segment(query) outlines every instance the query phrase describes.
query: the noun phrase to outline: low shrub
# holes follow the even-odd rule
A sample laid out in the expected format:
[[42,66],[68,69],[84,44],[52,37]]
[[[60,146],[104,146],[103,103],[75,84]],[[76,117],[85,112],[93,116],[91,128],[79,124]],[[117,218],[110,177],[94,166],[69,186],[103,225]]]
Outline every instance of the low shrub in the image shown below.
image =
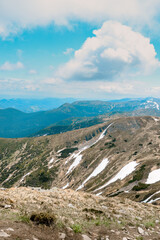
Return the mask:
[[30,218],[30,220],[36,223],[37,224],[41,224],[43,225],[50,226],[54,224],[56,219],[55,216],[49,213],[33,213]]

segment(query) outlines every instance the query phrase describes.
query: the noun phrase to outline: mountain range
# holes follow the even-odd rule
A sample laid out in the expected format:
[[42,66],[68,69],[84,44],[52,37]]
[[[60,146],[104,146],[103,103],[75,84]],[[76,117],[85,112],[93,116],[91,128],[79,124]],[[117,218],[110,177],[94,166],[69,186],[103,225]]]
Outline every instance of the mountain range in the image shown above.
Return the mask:
[[31,113],[25,113],[12,108],[0,110],[0,122],[1,126],[0,151],[0,238],[5,239],[59,240],[93,240],[97,239],[104,240],[138,240],[159,239],[160,231],[160,162],[159,158],[160,152],[160,113],[159,108],[160,100],[148,98],[133,100],[129,99],[108,102],[102,101],[83,101],[64,104],[56,109]]
[[[87,126],[93,124],[92,123],[88,123],[88,117],[92,117],[93,123],[105,121],[105,117],[115,116],[140,116],[149,115],[160,116],[159,106],[160,102],[160,99],[146,98],[148,99],[138,100],[112,101],[108,102],[104,101],[83,101],[75,102],[70,104],[66,103],[55,109],[47,111],[41,111],[30,113],[25,113],[21,111],[11,108],[3,109],[0,110],[0,137],[9,138],[17,138],[21,137],[45,135],[63,132],[65,131]],[[74,122],[75,127],[70,126]],[[82,126],[78,123],[83,122]],[[79,125],[78,127],[77,122]],[[81,120],[78,119],[81,118]]]

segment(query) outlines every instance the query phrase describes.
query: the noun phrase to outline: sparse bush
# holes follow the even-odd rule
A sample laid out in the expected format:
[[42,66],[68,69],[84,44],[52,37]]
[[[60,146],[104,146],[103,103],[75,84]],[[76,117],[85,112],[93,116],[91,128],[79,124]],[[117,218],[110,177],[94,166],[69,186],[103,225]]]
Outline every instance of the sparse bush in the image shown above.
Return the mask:
[[135,181],[140,181],[143,177],[145,169],[145,166],[147,165],[142,165],[139,170],[136,171],[132,179],[132,180],[129,181],[129,183],[131,183]]
[[49,213],[33,213],[30,218],[30,220],[36,223],[37,224],[42,224],[47,226],[51,226],[52,225],[55,223],[55,216]]
[[71,227],[75,233],[82,233],[82,226],[79,224],[73,224]]
[[109,142],[105,143],[105,147],[106,145],[109,149],[110,148],[117,146],[112,142]]
[[22,215],[24,216],[20,216],[19,219],[21,221],[25,223],[29,223],[30,222],[30,218],[26,215]]
[[155,227],[155,221],[153,220],[151,220],[149,221],[144,224],[147,229]]
[[138,185],[135,186],[131,189],[134,191],[140,191],[145,189],[149,187],[148,186],[150,185],[146,184],[139,182]]

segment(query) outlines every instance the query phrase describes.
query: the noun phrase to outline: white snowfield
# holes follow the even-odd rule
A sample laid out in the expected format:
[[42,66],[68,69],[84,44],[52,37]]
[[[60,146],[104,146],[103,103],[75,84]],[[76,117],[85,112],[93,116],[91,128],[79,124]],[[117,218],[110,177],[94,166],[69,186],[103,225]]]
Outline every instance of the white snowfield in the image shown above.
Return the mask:
[[[160,109],[159,106],[160,105],[156,102],[149,100],[148,99],[147,103],[152,104],[152,107],[157,109],[158,111]],[[151,105],[147,106],[147,108],[151,107],[149,106]]]
[[106,158],[101,161],[101,162],[89,176],[82,184],[83,185],[80,185],[77,189],[77,191],[83,188],[86,182],[90,180],[92,178],[98,175],[99,174],[105,169],[109,162],[108,158]]
[[21,182],[23,182],[27,175],[28,176],[33,172],[29,172],[23,176],[20,181]]
[[54,162],[54,158],[53,156],[49,162],[49,164],[52,164]]
[[75,159],[71,166],[69,168],[66,174],[69,174],[70,173],[78,166],[82,159],[83,155],[81,153],[92,146],[99,142],[99,141],[105,137],[106,132],[108,129],[113,123],[109,124],[107,128],[101,133],[99,137],[95,142],[90,145],[88,145],[78,151],[79,152],[75,154],[74,152],[65,163],[65,164],[69,162],[67,161],[69,161],[74,158]]
[[126,177],[133,172],[138,164],[137,162],[133,161],[129,163],[120,170],[115,177],[114,177],[105,184],[94,191],[97,191],[104,188],[110,184],[118,180],[122,180]]
[[73,169],[77,167],[81,161],[82,159],[82,154],[81,154],[77,156],[72,164],[69,168],[66,174],[68,174],[73,171]]
[[53,167],[53,165],[52,165],[54,161],[54,157],[52,157],[48,163],[48,167],[49,169]]
[[146,182],[146,184],[152,184],[157,182],[160,181],[160,169],[155,169],[157,170],[154,170],[150,173]]
[[63,190],[67,188],[69,185],[69,183],[68,183],[63,187],[62,188]]
[[160,193],[160,191],[158,191],[156,192],[149,197],[145,200],[144,199],[143,203],[150,203],[155,200],[152,200],[152,197]]
[[156,108],[157,108],[158,111],[159,109],[159,104],[156,102],[152,102],[154,103]]
[[155,122],[159,122],[160,119],[154,117],[153,120],[154,118]]
[[160,200],[160,197],[149,201],[148,203],[152,203],[157,201]]

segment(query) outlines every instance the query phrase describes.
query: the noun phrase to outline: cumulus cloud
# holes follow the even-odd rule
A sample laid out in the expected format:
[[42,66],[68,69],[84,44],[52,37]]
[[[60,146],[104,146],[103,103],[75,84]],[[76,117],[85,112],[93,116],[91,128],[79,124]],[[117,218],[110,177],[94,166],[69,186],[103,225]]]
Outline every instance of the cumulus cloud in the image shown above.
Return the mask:
[[63,53],[66,55],[68,55],[72,53],[73,51],[74,53],[74,49],[72,48],[67,48]]
[[39,26],[45,26],[54,22],[55,24],[60,25],[68,25],[75,20],[93,23],[101,23],[107,20],[111,19],[119,21],[126,21],[135,24],[145,24],[149,25],[155,19],[159,12],[160,8],[159,0],[93,0],[66,0],[22,0],[0,0],[0,34],[4,37],[11,33],[17,33],[17,31],[22,30],[26,28],[31,28]]
[[33,75],[37,74],[37,71],[35,69],[31,69],[30,71],[29,69],[29,74]]
[[150,42],[150,39],[145,37],[139,33],[134,31],[129,27],[121,24],[120,22],[109,21],[105,22],[101,28],[93,32],[95,36],[91,37],[86,40],[81,48],[75,52],[74,58],[72,59],[63,66],[60,67],[56,74],[63,79],[82,80],[111,80],[117,77],[119,78],[127,75],[131,75],[137,73],[147,73],[152,70],[160,66],[160,62],[156,58],[156,53],[154,47]]
[[19,62],[18,62],[14,64],[9,62],[5,62],[4,64],[0,66],[0,70],[7,71],[11,71],[21,69],[25,68],[24,67],[23,63]]

